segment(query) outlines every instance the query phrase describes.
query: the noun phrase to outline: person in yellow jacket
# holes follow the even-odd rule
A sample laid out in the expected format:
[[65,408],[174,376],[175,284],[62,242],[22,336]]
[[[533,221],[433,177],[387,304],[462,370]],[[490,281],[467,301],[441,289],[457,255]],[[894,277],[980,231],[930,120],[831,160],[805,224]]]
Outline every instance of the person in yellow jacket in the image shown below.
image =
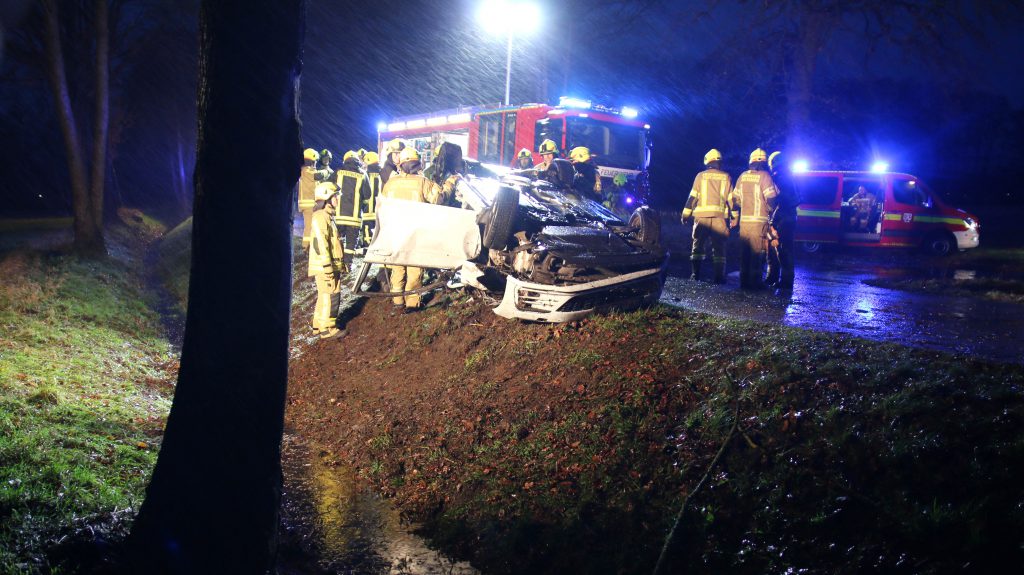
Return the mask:
[[344,154],[342,166],[334,173],[339,190],[340,197],[334,219],[339,228],[339,232],[343,239],[344,249],[344,261],[346,266],[350,265],[356,251],[356,245],[362,225],[361,212],[363,201],[370,196],[372,192],[369,181],[362,162],[359,158],[357,152],[350,150]]
[[732,191],[732,180],[728,173],[721,170],[721,153],[716,149],[711,149],[704,157],[705,170],[698,173],[682,213],[681,221],[685,224],[689,219],[693,219],[691,262],[691,280],[699,280],[702,263],[706,256],[707,243],[711,246],[713,267],[713,282],[720,284],[725,282],[724,272],[726,260],[725,249],[729,233],[727,222],[729,197]]
[[[442,188],[422,175],[423,169],[419,154],[414,147],[408,146],[401,151],[400,158],[399,171],[390,177],[383,187],[382,194],[384,198],[436,204],[442,200]],[[391,288],[392,292],[413,292],[422,287],[423,268],[400,266],[389,266]],[[404,312],[411,312],[419,309],[421,297],[417,292],[393,297],[393,305],[404,306]]]
[[344,263],[342,249],[333,217],[338,204],[339,197],[338,188],[333,182],[322,182],[315,187],[316,209],[311,216],[311,237],[307,272],[308,276],[314,278],[317,291],[317,297],[312,322],[313,331],[323,339],[327,339],[338,336],[341,332],[337,327],[337,319],[340,302],[340,283],[342,274],[348,271]]
[[750,154],[748,169],[739,176],[730,198],[732,226],[740,225],[741,254],[740,287],[746,289],[765,289],[763,278],[769,217],[776,206],[778,193],[773,180],[767,169],[767,154],[762,148],[757,148]]
[[382,188],[381,168],[378,153],[371,151],[367,151],[363,158],[370,190],[369,195],[362,199],[362,211],[360,215],[362,226],[361,236],[363,246],[367,246],[371,242],[376,220],[376,207]]
[[298,196],[298,209],[303,219],[303,227],[302,244],[304,249],[308,249],[310,242],[310,226],[315,203],[314,193],[318,180],[319,171],[317,165],[321,156],[315,149],[307,148],[304,152],[304,165],[300,174]]

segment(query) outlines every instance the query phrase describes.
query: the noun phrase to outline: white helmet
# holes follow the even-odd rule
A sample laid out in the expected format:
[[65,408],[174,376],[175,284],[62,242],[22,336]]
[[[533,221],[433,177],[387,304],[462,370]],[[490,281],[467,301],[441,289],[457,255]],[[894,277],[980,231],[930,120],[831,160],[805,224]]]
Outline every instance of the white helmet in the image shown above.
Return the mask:
[[332,182],[321,182],[314,188],[314,201],[328,201],[339,191],[337,185]]

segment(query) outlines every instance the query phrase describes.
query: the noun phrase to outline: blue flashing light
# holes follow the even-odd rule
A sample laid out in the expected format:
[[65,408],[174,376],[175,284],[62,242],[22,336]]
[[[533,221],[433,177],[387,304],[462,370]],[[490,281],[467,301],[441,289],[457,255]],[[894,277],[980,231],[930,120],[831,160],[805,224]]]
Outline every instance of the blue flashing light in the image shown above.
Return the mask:
[[801,159],[794,162],[791,166],[791,171],[794,173],[803,173],[809,171],[809,163],[807,160]]
[[628,118],[636,118],[639,113],[637,109],[629,107],[623,107],[621,110],[621,116]]
[[627,196],[625,202],[626,200],[626,204],[631,205],[634,203],[634,198],[631,196]]
[[589,109],[591,106],[591,101],[573,97],[566,97],[564,96],[559,98],[559,105],[563,107],[572,108]]
[[387,127],[387,123],[385,122],[378,122],[377,124],[377,128],[378,132],[381,132],[386,131]]
[[888,171],[889,167],[888,163],[881,161],[876,161],[871,168],[872,173],[884,173]]

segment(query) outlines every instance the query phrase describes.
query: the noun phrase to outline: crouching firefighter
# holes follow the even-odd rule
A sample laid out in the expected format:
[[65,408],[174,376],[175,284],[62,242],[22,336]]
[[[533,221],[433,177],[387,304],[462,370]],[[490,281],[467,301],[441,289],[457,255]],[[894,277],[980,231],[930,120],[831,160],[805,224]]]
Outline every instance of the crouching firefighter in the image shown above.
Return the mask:
[[706,248],[709,243],[712,252],[713,272],[713,282],[720,284],[725,282],[726,244],[729,234],[727,222],[728,210],[728,198],[732,191],[731,177],[720,168],[722,156],[717,149],[711,149],[704,157],[705,170],[698,173],[682,213],[681,221],[685,224],[692,216],[693,222],[691,261],[691,280],[700,280],[702,262],[706,256]]
[[342,166],[335,174],[340,197],[337,212],[334,217],[340,235],[344,241],[344,262],[347,268],[351,264],[353,257],[356,252],[356,245],[362,225],[360,214],[362,200],[370,196],[370,189],[368,179],[356,152],[350,150],[344,154]]
[[322,182],[314,189],[315,209],[311,218],[311,232],[307,275],[315,279],[317,297],[312,322],[312,330],[323,339],[329,339],[341,333],[337,326],[337,319],[340,302],[340,288],[341,274],[347,270],[333,217],[339,201],[338,188],[333,182]]

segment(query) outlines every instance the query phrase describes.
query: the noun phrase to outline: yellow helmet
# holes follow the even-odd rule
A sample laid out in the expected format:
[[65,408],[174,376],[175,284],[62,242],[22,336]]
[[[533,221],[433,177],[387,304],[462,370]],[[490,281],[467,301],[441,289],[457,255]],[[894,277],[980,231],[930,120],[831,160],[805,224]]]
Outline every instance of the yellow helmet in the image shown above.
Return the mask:
[[311,148],[308,148],[304,150],[303,156],[305,160],[312,161],[319,161],[320,155],[316,150]]
[[523,148],[518,152],[517,157],[520,158],[532,158],[532,155],[529,149],[525,148]]
[[580,146],[572,149],[570,153],[570,159],[577,162],[585,162],[592,158],[588,148]]
[[761,148],[757,148],[750,154],[749,159],[749,163],[762,162],[767,161],[767,155],[766,151]]
[[415,148],[411,147],[406,147],[402,149],[399,157],[401,163],[413,160],[420,161],[420,156],[418,152]]
[[542,155],[545,154],[558,154],[558,148],[554,141],[548,139],[544,139],[540,144],[538,148],[538,153]]
[[338,193],[338,188],[336,184],[332,182],[320,182],[314,189],[314,201],[328,201],[334,194]]
[[371,151],[367,151],[363,158],[364,163],[370,165],[379,163],[379,155],[375,152]]
[[405,148],[404,142],[399,138],[395,138],[385,143],[385,154],[390,154],[395,152],[399,152]]
[[704,157],[704,165],[707,165],[715,161],[721,161],[722,157],[721,153],[716,149],[713,148],[706,153]]
[[348,150],[343,156],[343,162],[346,162],[352,158],[357,158],[358,160],[358,154],[357,152],[353,150]]

